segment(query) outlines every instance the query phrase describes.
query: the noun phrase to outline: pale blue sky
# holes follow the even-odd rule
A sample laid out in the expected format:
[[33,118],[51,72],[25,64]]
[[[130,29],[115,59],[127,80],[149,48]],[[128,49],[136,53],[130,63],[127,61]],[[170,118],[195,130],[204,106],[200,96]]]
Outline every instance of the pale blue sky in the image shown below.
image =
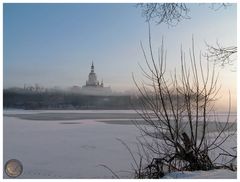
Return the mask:
[[[147,48],[148,34],[148,26],[141,14],[141,10],[135,7],[135,4],[4,4],[4,20],[3,24],[4,36],[3,64],[4,82],[4,88],[8,87],[17,86],[23,87],[24,84],[33,84],[37,83],[43,86],[48,87],[59,86],[64,88],[74,85],[82,86],[85,82],[88,76],[92,59],[94,62],[96,72],[99,80],[103,79],[106,86],[111,86],[113,90],[127,90],[134,87],[131,76],[132,72],[139,76],[139,70],[138,63],[143,64],[144,60],[140,47],[140,40]],[[196,4],[190,5],[191,11],[190,13],[191,19],[182,21],[178,26],[171,28],[164,24],[159,25],[151,24],[153,43],[153,48],[158,49],[163,35],[168,53],[168,68],[173,68],[180,63],[179,56],[181,43],[184,50],[188,51],[191,44],[192,35],[194,35],[197,50],[205,51],[205,41],[215,45],[216,40],[225,45],[236,45],[237,40],[237,9],[236,5],[217,11],[211,10],[208,5],[203,5]],[[222,83],[227,87],[236,88],[236,74],[226,69],[222,75]]]

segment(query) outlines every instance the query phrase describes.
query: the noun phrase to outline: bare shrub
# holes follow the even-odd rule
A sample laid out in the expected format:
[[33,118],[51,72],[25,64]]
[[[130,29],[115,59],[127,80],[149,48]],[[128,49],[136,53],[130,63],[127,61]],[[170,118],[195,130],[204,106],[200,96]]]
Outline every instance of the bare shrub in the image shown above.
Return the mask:
[[[156,59],[152,49],[151,40],[151,36],[149,32],[149,57],[141,43],[141,45],[146,64],[146,69],[141,67],[145,80],[140,83],[133,77],[136,86],[139,92],[139,97],[142,107],[141,111],[137,111],[148,125],[142,125],[135,122],[142,134],[142,136],[139,142],[142,153],[141,160],[145,160],[147,164],[136,173],[143,178],[158,178],[163,176],[167,172],[187,170],[191,171],[198,170],[210,170],[224,165],[217,165],[214,160],[210,158],[210,153],[216,149],[222,150],[222,155],[226,155],[234,158],[236,155],[230,154],[227,150],[220,147],[234,134],[228,131],[235,124],[230,124],[229,120],[231,104],[231,98],[229,93],[229,112],[225,123],[219,124],[215,116],[215,122],[210,122],[215,107],[214,105],[220,88],[218,85],[218,75],[215,70],[215,64],[211,68],[209,61],[206,61],[206,68],[203,64],[200,53],[198,59],[195,53],[194,46],[194,40],[192,40],[192,47],[189,52],[189,66],[187,63],[185,54],[182,49],[180,56],[181,66],[180,73],[175,72],[168,77],[166,70],[166,52],[164,48],[163,41],[161,47],[158,51],[158,55]],[[212,128],[217,126],[217,130],[213,133]]]

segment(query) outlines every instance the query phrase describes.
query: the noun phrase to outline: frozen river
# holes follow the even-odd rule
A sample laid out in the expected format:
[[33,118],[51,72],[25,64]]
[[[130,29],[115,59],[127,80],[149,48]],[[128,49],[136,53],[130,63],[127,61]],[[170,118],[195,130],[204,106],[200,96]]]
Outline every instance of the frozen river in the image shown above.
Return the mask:
[[[37,111],[11,110],[4,110],[3,134],[3,159],[4,163],[10,159],[17,159],[21,161],[23,166],[23,174],[18,178],[112,178],[112,174],[105,168],[99,165],[103,164],[107,166],[117,173],[122,178],[129,178],[131,169],[132,157],[126,149],[117,139],[118,138],[126,142],[134,152],[136,149],[136,137],[140,136],[138,129],[131,124],[131,120],[140,119],[138,115],[133,111],[108,111],[104,110],[92,111]],[[234,120],[235,115],[230,119]],[[7,178],[6,173],[3,178]]]

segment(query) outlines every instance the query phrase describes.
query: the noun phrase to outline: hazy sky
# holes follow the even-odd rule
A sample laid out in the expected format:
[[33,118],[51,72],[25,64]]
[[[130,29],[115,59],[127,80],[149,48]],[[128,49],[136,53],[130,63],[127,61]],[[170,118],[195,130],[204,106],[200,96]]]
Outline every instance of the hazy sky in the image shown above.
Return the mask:
[[[140,41],[142,41],[144,46],[148,48],[148,26],[141,14],[141,8],[136,8],[135,4],[4,4],[4,20],[3,24],[4,34],[3,68],[4,76],[4,88],[8,87],[17,86],[23,87],[24,84],[33,84],[37,83],[46,87],[51,87],[55,86],[66,87],[77,85],[81,86],[84,85],[89,73],[92,60],[94,61],[95,69],[100,82],[102,78],[106,86],[111,86],[113,90],[127,90],[135,87],[134,86],[131,75],[133,72],[137,77],[140,72],[138,63],[144,65],[143,55],[140,46]],[[180,45],[187,53],[191,43],[192,35],[194,35],[196,50],[204,52],[206,49],[204,41],[214,45],[217,40],[225,46],[236,45],[237,40],[237,8],[235,4],[226,9],[222,9],[215,11],[209,8],[209,5],[202,5],[197,4],[188,6],[191,8],[190,14],[191,19],[182,21],[175,27],[169,27],[165,24],[157,25],[151,22],[151,29],[153,41],[153,49],[158,49],[163,35],[168,54],[167,59],[167,67],[170,70],[179,65]],[[232,95],[236,94],[236,72],[232,72],[230,67],[220,70],[220,79],[223,89],[223,94],[227,93],[227,89],[231,89]]]

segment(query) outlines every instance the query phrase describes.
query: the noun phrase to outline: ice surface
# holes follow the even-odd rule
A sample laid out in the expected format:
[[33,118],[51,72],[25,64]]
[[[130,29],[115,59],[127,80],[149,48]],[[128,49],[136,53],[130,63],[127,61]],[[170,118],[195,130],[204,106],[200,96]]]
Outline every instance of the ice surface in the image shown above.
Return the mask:
[[[120,178],[131,178],[130,170],[132,172],[131,163],[133,163],[131,156],[124,146],[116,139],[119,138],[127,143],[132,150],[136,152],[136,137],[140,135],[138,129],[133,125],[122,125],[120,120],[116,120],[120,123],[112,125],[105,122],[97,122],[100,118],[90,119],[58,120],[36,120],[22,119],[19,117],[8,117],[4,116],[3,127],[3,157],[4,163],[10,159],[14,158],[22,161],[24,172],[19,178],[112,178],[113,176],[107,169],[98,165],[102,164],[106,165],[119,175]],[[118,114],[134,114],[134,111],[47,111],[33,111],[9,110],[3,114],[34,114],[69,113],[67,115],[83,113],[94,114],[101,113]],[[8,178],[5,173],[3,178]]]
[[[126,170],[124,171],[130,170],[131,164],[130,165],[131,158],[125,147],[116,139],[119,138],[129,143],[136,142],[136,137],[138,133],[137,129],[133,126],[112,125],[96,122],[93,120],[77,120],[73,121],[80,124],[71,124],[72,121],[50,121],[38,121],[24,120],[14,117],[4,117],[4,141],[3,145],[4,151],[4,163],[10,159],[15,158],[21,161],[23,165],[24,171],[20,178],[112,178],[112,174],[108,170],[98,165],[103,164],[108,166],[115,171]],[[121,173],[123,178],[129,173]],[[5,173],[3,177],[7,177]]]

